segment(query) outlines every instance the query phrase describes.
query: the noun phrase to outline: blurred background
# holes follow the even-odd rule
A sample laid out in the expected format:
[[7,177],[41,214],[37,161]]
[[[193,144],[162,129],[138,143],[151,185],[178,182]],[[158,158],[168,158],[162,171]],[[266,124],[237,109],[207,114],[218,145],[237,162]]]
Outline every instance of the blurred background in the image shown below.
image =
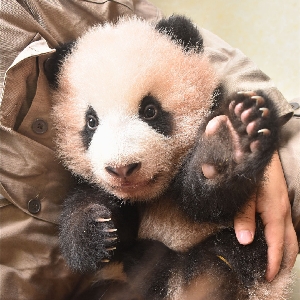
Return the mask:
[[272,79],[288,101],[300,97],[300,0],[294,0],[211,0],[149,0],[160,8],[164,15],[168,16],[174,13],[184,14],[189,17],[199,26],[209,30],[216,34],[232,46],[238,48],[254,61],[259,67],[264,72]]
[[[166,17],[174,13],[183,14],[192,19],[198,26],[209,30],[216,34],[232,46],[238,48],[255,62],[262,71],[268,75],[272,79],[288,101],[292,100],[300,97],[300,0],[225,0],[149,0],[159,8]],[[296,280],[291,298],[293,300],[300,300],[300,257],[299,255],[294,269],[296,276]]]

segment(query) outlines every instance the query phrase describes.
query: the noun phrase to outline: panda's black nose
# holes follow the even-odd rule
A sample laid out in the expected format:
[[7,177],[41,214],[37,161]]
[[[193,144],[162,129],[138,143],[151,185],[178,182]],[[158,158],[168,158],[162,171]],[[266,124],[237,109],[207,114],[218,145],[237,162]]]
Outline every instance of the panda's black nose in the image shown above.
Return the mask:
[[123,166],[113,167],[109,166],[105,167],[106,171],[111,175],[116,177],[123,178],[128,177],[135,173],[136,171],[140,169],[141,165],[140,161],[139,163],[134,163]]

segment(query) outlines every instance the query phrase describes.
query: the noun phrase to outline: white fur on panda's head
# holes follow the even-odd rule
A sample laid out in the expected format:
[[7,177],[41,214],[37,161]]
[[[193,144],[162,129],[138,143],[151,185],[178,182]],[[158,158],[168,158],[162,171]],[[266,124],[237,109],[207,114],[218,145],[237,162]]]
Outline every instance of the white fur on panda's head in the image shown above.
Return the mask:
[[93,28],[77,41],[72,53],[68,55],[62,66],[58,79],[58,87],[54,94],[56,103],[53,114],[58,134],[57,142],[60,156],[71,171],[102,187],[121,199],[144,200],[151,199],[164,191],[177,172],[183,159],[193,145],[201,119],[208,111],[211,105],[211,96],[217,84],[214,73],[207,59],[195,51],[185,51],[181,45],[171,40],[168,34],[159,32],[152,24],[136,19],[122,19],[115,25],[108,24]]

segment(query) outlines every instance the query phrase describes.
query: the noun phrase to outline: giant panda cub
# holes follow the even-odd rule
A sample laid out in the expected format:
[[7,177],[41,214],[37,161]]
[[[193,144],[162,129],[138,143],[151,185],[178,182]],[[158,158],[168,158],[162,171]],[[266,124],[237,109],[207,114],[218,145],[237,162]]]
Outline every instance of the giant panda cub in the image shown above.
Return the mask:
[[278,116],[272,102],[260,91],[237,91],[229,96],[205,54],[201,35],[191,21],[181,16],[173,16],[154,25],[137,18],[123,18],[115,24],[107,24],[94,27],[76,41],[60,48],[47,63],[46,68],[54,98],[53,117],[57,135],[56,141],[58,154],[63,163],[78,178],[78,185],[65,200],[61,218],[60,243],[63,255],[71,268],[83,272],[95,272],[90,289],[81,299],[281,299],[286,295],[286,282],[281,274],[271,285],[264,280],[267,257],[267,248],[261,224],[258,220],[255,240],[251,245],[243,246],[237,242],[232,225],[233,218],[247,202],[262,180],[262,175],[278,144]]

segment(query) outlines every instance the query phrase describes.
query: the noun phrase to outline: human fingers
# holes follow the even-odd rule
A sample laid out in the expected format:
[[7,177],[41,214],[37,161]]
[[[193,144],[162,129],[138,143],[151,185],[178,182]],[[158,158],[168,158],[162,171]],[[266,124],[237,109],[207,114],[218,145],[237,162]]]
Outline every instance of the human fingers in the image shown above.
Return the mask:
[[240,244],[245,245],[252,243],[254,237],[256,224],[255,220],[256,200],[256,193],[245,206],[236,216],[234,220],[234,227],[236,236]]
[[265,235],[268,246],[268,264],[266,274],[266,279],[271,282],[277,274],[281,266],[290,270],[294,265],[299,250],[298,247],[298,243],[296,233],[292,222],[291,213],[289,202],[287,205],[283,205],[281,209],[281,214],[269,220],[265,225]]
[[272,281],[275,277],[279,271],[281,264],[284,251],[284,238],[285,232],[283,219],[279,218],[278,219],[274,219],[266,223],[265,222],[265,227],[264,231],[266,240],[268,247],[267,254],[268,252],[268,261],[266,273],[266,281]]
[[266,274],[266,279],[269,281],[273,281],[279,270],[284,256],[284,266],[291,268],[294,264],[297,254],[298,247],[296,234],[293,225],[291,215],[291,208],[288,196],[287,188],[281,164],[278,153],[275,153],[270,165],[266,171],[266,180],[259,190],[257,198],[256,207],[258,214],[259,212],[265,227],[264,231],[268,248],[268,264]]
[[284,253],[285,251],[284,258],[284,266],[288,268],[288,269],[292,269],[295,263],[297,256],[299,252],[299,248],[297,236],[292,221],[291,214],[289,214],[289,216],[286,221],[286,230],[284,244]]

